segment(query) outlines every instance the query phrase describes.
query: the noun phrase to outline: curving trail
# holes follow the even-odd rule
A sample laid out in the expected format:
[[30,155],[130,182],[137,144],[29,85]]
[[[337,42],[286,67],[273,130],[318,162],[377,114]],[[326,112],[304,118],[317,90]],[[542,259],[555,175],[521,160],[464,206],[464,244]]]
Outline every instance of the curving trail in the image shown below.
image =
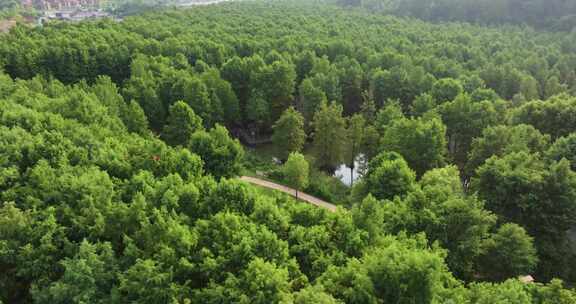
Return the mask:
[[[296,190],[291,188],[268,181],[257,178],[245,176],[239,178],[243,181],[266,188],[275,190],[286,193],[296,198]],[[329,203],[307,194],[302,192],[298,192],[298,199],[319,207],[324,208],[332,212],[336,212],[337,206]]]

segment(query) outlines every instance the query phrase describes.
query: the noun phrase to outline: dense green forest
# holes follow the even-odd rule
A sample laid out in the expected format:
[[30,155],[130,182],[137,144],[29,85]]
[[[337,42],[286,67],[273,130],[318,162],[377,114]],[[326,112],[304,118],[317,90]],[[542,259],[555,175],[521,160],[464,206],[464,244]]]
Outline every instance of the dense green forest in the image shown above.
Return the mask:
[[363,7],[370,10],[396,14],[402,16],[410,16],[432,21],[462,21],[486,24],[501,24],[506,23],[525,24],[550,30],[570,31],[576,28],[576,2],[571,0],[326,0],[350,7]]
[[[53,23],[38,29],[20,25],[0,37],[0,204],[0,303],[6,303],[576,303],[576,251],[569,232],[576,224],[576,34],[545,32],[514,26],[489,27],[460,23],[431,24],[424,21],[305,1],[243,1],[183,10],[163,10],[125,18],[122,22],[102,20],[73,24]],[[238,137],[245,141],[270,139],[278,149],[278,158],[286,163],[275,173],[295,189],[319,189],[318,179],[307,176],[310,170],[331,174],[339,165],[358,166],[362,174],[337,212],[329,212],[247,184],[237,179],[252,163]],[[517,277],[531,274],[537,282],[525,283]]]

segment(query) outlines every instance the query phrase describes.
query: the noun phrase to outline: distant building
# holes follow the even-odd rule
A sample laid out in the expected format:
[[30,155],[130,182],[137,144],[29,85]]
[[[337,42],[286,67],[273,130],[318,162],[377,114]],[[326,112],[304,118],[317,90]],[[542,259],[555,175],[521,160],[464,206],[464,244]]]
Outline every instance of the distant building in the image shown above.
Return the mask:
[[33,7],[39,10],[45,11],[60,10],[67,10],[93,8],[98,8],[100,5],[100,0],[21,0],[22,5],[28,7]]
[[28,9],[32,8],[34,5],[34,1],[32,0],[21,0],[21,6]]
[[110,17],[110,14],[103,11],[97,10],[60,10],[56,11],[45,12],[45,14],[41,21],[42,24],[50,20],[72,21],[71,22],[86,20],[89,19],[94,19]]

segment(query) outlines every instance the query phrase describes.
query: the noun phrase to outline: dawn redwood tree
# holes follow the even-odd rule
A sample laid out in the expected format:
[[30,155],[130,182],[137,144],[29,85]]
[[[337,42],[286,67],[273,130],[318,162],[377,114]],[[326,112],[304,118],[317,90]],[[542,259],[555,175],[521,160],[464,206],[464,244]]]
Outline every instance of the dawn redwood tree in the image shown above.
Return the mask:
[[290,282],[288,269],[266,261],[260,258],[256,258],[247,265],[247,267],[240,275],[228,278],[219,288],[226,290],[225,294],[218,292],[218,288],[213,288],[217,290],[206,290],[206,293],[198,297],[198,302],[209,302],[213,303],[230,301],[237,303],[248,301],[255,304],[280,303],[291,302],[292,299]]
[[366,196],[370,194],[375,198],[381,200],[391,200],[397,197],[403,197],[413,190],[416,185],[416,175],[408,166],[406,162],[399,153],[392,152],[383,152],[370,161],[366,172],[362,181],[355,185],[353,191],[353,196],[359,200],[363,200]]
[[[335,101],[340,102],[343,97],[342,93],[340,80],[338,76],[339,71],[335,67],[330,65],[326,58],[322,58],[317,64],[314,71],[313,69],[314,76],[309,77],[314,87],[319,89],[323,92],[326,97],[326,100],[331,101]],[[326,65],[325,70],[321,68],[322,64],[320,64],[326,60]],[[315,71],[317,67],[319,71]],[[317,94],[316,92],[313,93]]]
[[478,192],[479,198],[486,200],[486,207],[498,215],[502,220],[519,224],[526,228],[529,234],[535,238],[535,244],[541,260],[536,273],[547,279],[558,276],[567,276],[571,270],[564,267],[573,256],[566,245],[567,231],[576,225],[576,174],[570,168],[570,163],[565,159],[549,164],[545,163],[538,154],[530,154],[526,152],[516,152],[501,157],[493,156],[477,169],[477,177],[472,180],[473,189]]
[[309,50],[301,53],[296,57],[295,62],[296,70],[297,74],[297,78],[296,82],[301,83],[310,73],[314,67],[315,62],[317,58],[316,54],[313,51]]
[[299,94],[301,106],[306,122],[307,127],[311,122],[313,118],[314,114],[322,103],[327,101],[326,95],[323,90],[315,86],[311,79],[308,78],[303,80],[299,87]]
[[251,77],[252,71],[246,59],[243,59],[237,56],[234,56],[223,64],[220,70],[223,79],[229,82],[234,92],[238,99],[239,107],[239,115],[242,120],[245,119],[246,107],[250,95],[251,89],[250,85],[251,83]]
[[448,140],[448,148],[451,155],[455,162],[460,168],[464,168],[468,157],[473,139],[480,136],[481,133],[486,127],[497,124],[501,119],[493,105],[490,101],[473,102],[468,95],[458,95],[455,100],[444,103],[440,105],[438,110],[446,127]]
[[571,164],[572,171],[576,172],[576,133],[573,133],[567,136],[559,138],[545,153],[547,158],[554,161],[559,161],[564,158],[568,160]]
[[342,106],[333,102],[329,105],[325,102],[323,102],[314,116],[313,125],[314,130],[313,137],[314,140],[313,144],[314,154],[316,158],[316,163],[320,168],[329,172],[333,172],[338,165],[343,161],[343,155],[346,136],[346,124],[345,120],[342,116]]
[[439,118],[434,117],[432,118],[420,118],[416,119],[412,118],[406,118],[394,121],[385,131],[381,141],[381,151],[392,151],[400,153],[408,163],[416,172],[421,177],[426,171],[435,168],[441,167],[445,164],[447,151],[446,134],[446,127]]
[[217,125],[208,132],[203,130],[195,132],[192,136],[189,146],[190,151],[199,155],[204,163],[206,172],[218,178],[223,177],[229,177],[236,176],[240,173],[242,166],[241,162],[244,156],[244,151],[238,140],[231,138],[227,129],[219,125]]
[[410,111],[410,112],[413,116],[418,117],[422,116],[426,113],[434,109],[437,105],[432,95],[426,93],[420,95],[416,97],[411,106]]
[[[286,109],[293,103],[293,94],[295,90],[295,81],[297,76],[294,65],[292,63],[285,61],[276,61],[264,67],[257,72],[253,74],[253,84],[254,86],[252,94],[257,93],[261,94],[262,98],[268,102],[269,106],[269,116],[268,121],[274,121],[278,119],[285,109]],[[250,112],[250,107],[246,110]]]
[[566,91],[566,87],[560,83],[560,79],[556,76],[552,76],[545,82],[544,89],[544,97],[547,98],[554,96]]
[[[398,98],[395,89],[391,87],[399,83],[393,83],[392,78],[390,71],[376,70],[372,75],[370,83],[371,92],[374,97],[375,102],[378,107],[382,107],[389,98]],[[397,90],[401,88],[396,88]]]
[[552,97],[544,102],[540,100],[529,102],[513,110],[511,114],[511,119],[513,124],[528,124],[533,126],[542,133],[550,135],[554,139],[576,132],[576,97],[565,94]]
[[205,83],[197,76],[189,76],[187,77],[179,78],[172,86],[170,94],[173,102],[181,100],[188,104],[196,114],[202,118],[205,127],[211,127],[217,120],[217,108],[210,96],[210,93]]
[[396,100],[388,100],[385,106],[380,109],[376,114],[373,124],[377,129],[380,134],[384,134],[388,127],[398,120],[405,118],[405,116],[402,110],[400,103]]
[[437,103],[440,104],[453,100],[464,91],[462,84],[458,80],[447,78],[438,80],[432,87],[431,93]]
[[125,103],[123,97],[120,95],[119,90],[115,83],[107,76],[99,76],[96,80],[95,84],[92,86],[92,90],[96,95],[100,101],[102,103],[107,106],[108,110],[112,115],[119,116],[123,108],[125,108]]
[[[411,210],[406,219],[395,220],[401,223],[399,229],[415,232],[424,231],[430,241],[439,243],[444,248],[448,250],[448,255],[446,262],[455,276],[460,279],[471,280],[479,269],[476,264],[479,257],[484,252],[483,243],[489,236],[497,220],[496,216],[484,207],[484,202],[473,195],[467,195],[464,190],[457,166],[450,166],[427,171],[420,181],[421,191],[413,191],[404,202]],[[390,209],[403,209],[399,206],[391,206]],[[451,231],[458,231],[458,233],[447,233]]]
[[485,161],[493,156],[503,156],[510,153],[523,151],[531,153],[544,153],[548,147],[550,142],[550,136],[541,133],[531,125],[522,125],[511,126],[501,125],[487,127],[482,132],[481,136],[473,139],[471,146],[471,150],[468,156],[466,171],[466,176],[475,176],[477,168],[481,166]]
[[140,106],[136,101],[132,100],[125,106],[121,112],[121,117],[125,125],[129,132],[133,132],[141,135],[145,135],[149,133],[148,122],[146,115],[143,110]]
[[[203,73],[201,77],[203,81],[212,93],[213,99],[213,103],[219,104],[222,109],[223,118],[225,123],[228,125],[238,124],[241,119],[241,113],[238,99],[230,83],[220,77],[220,72],[216,69],[210,69]],[[220,102],[214,102],[215,98]]]
[[496,281],[502,281],[506,279],[517,277],[521,275],[529,275],[534,271],[538,262],[538,256],[533,244],[533,238],[527,234],[525,230],[520,226],[516,224],[509,223],[501,226],[483,245],[484,252],[480,259],[483,274],[488,276],[489,279]]
[[296,152],[290,154],[286,162],[283,167],[283,173],[289,185],[296,190],[296,198],[298,198],[298,192],[304,189],[308,186],[309,182],[309,165],[305,158],[302,154]]
[[136,100],[143,110],[148,120],[149,124],[152,129],[157,131],[161,130],[165,122],[167,112],[155,89],[154,79],[146,78],[131,78],[124,87],[123,93],[126,100]]
[[[475,187],[481,197],[487,200],[487,206],[505,219],[531,227],[536,231],[547,233],[559,233],[568,230],[575,220],[571,215],[576,211],[576,189],[571,187],[576,184],[576,174],[570,170],[570,163],[565,160],[548,165],[543,162],[537,154],[530,154],[526,152],[517,152],[500,157],[494,156],[487,160],[477,171],[478,176],[475,180]],[[518,189],[523,189],[522,193],[518,193]]]
[[121,295],[121,301],[130,302],[139,300],[146,302],[167,302],[178,301],[185,291],[185,287],[173,281],[174,274],[172,270],[164,268],[159,262],[152,259],[138,259],[134,265],[119,275],[120,284],[118,288]]
[[363,71],[359,63],[355,59],[343,58],[336,64],[340,71],[340,83],[342,90],[342,102],[345,115],[350,115],[359,111],[363,101],[363,93],[362,86],[364,79]]
[[365,121],[369,122],[373,121],[377,113],[376,106],[375,102],[373,98],[369,93],[370,92],[364,92],[363,97],[363,102],[361,105],[359,113],[364,117]]
[[364,141],[364,134],[366,126],[366,122],[363,116],[359,114],[357,114],[348,119],[347,138],[344,156],[346,165],[350,168],[351,174],[351,178],[350,185],[354,184],[354,170],[356,165],[356,161],[360,154],[361,154],[362,144]]
[[380,148],[380,135],[377,129],[373,125],[367,124],[364,130],[360,150],[363,155],[362,159],[361,168],[361,172],[365,168],[368,162],[377,155]]
[[306,134],[304,130],[304,119],[302,115],[292,107],[290,107],[285,111],[272,128],[273,130],[272,140],[280,155],[280,159],[286,159],[292,152],[300,152],[304,145],[306,138]]
[[195,132],[203,130],[202,122],[202,118],[196,115],[192,109],[183,101],[178,101],[170,107],[167,125],[163,128],[162,136],[167,143],[174,146],[179,145],[187,146]]
[[384,244],[367,253],[360,259],[350,259],[343,267],[332,267],[323,275],[319,279],[320,283],[336,298],[346,303],[433,303],[435,298],[441,293],[443,288],[441,282],[449,279],[445,276],[447,271],[443,255],[438,249],[430,249],[425,245],[426,241],[422,238],[409,241],[387,237],[382,240]]
[[103,303],[113,301],[111,291],[114,286],[118,284],[117,272],[119,271],[118,264],[110,243],[105,243],[91,244],[85,240],[79,245],[79,252],[72,258],[67,258],[61,262],[64,272],[63,276],[57,281],[42,289],[36,289],[33,293],[35,303],[64,303],[70,301],[72,298],[80,302],[86,302]]

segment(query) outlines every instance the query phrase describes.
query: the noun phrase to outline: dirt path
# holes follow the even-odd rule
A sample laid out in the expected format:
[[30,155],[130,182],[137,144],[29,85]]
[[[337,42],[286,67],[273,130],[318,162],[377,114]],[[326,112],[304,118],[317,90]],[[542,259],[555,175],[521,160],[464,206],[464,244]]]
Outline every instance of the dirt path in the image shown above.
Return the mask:
[[[253,177],[243,176],[240,179],[249,183],[263,187],[283,192],[288,194],[296,198],[296,190],[288,187],[271,182]],[[334,212],[336,211],[337,207],[334,205],[302,192],[298,192],[298,199],[328,210]]]

